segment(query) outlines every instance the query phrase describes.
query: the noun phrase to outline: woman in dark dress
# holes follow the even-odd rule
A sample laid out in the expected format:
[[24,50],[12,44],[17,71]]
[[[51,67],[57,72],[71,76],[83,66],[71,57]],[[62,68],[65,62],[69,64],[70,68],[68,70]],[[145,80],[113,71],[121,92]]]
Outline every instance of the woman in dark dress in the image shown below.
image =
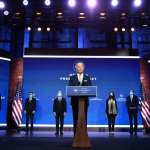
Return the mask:
[[108,120],[109,133],[110,132],[114,132],[115,124],[115,120],[118,113],[117,101],[116,100],[114,92],[112,92],[114,91],[110,92],[107,100],[106,101],[106,112]]

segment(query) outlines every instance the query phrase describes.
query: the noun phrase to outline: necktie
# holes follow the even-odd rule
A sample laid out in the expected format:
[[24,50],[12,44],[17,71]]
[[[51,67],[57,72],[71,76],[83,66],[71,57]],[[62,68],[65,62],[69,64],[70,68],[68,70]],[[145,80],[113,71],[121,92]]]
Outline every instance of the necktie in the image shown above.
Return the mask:
[[82,76],[83,75],[79,74],[79,78],[80,86],[82,83]]

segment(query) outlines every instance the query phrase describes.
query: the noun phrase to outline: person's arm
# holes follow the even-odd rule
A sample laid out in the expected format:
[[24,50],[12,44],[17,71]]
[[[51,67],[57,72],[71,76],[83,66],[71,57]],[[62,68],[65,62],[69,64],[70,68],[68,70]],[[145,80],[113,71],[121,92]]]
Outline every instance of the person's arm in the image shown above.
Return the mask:
[[118,115],[118,107],[117,100],[115,100],[117,113]]
[[35,113],[36,109],[36,99],[34,99],[33,102],[33,115]]
[[66,99],[64,99],[64,111],[66,114],[67,110],[67,106]]
[[56,99],[54,99],[53,106],[53,113],[55,117],[56,115]]
[[127,109],[129,109],[128,100],[128,96],[126,99],[126,105]]
[[27,98],[25,101],[24,107],[24,111],[26,114],[27,106]]
[[136,106],[138,110],[139,107],[139,99],[136,95]]
[[53,106],[53,112],[56,112],[56,99],[54,99]]
[[88,82],[88,86],[92,86],[91,78],[89,76]]
[[72,79],[71,75],[69,81],[68,86],[73,86]]
[[105,109],[106,114],[108,115],[108,100],[106,100],[106,104]]

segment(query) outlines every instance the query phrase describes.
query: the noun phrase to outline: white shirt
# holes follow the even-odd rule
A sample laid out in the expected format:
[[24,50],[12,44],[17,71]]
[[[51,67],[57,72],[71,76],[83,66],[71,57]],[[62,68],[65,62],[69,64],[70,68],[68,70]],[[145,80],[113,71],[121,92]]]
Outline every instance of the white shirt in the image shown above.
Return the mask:
[[83,75],[84,77],[83,73],[81,74],[78,73],[77,76],[78,76],[78,80],[80,83],[81,84],[83,80]]
[[131,103],[133,99],[133,95],[130,95]]

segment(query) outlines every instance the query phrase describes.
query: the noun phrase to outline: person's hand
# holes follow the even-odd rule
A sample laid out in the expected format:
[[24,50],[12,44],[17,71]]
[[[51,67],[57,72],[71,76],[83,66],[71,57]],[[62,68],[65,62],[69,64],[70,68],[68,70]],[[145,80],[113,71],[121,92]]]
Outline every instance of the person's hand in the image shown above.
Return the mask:
[[32,111],[32,114],[36,113],[34,112],[36,111]]
[[130,110],[132,110],[136,109],[136,107],[129,107]]
[[56,116],[56,112],[53,112],[54,116]]
[[66,116],[66,114],[68,113],[64,112],[64,116]]

